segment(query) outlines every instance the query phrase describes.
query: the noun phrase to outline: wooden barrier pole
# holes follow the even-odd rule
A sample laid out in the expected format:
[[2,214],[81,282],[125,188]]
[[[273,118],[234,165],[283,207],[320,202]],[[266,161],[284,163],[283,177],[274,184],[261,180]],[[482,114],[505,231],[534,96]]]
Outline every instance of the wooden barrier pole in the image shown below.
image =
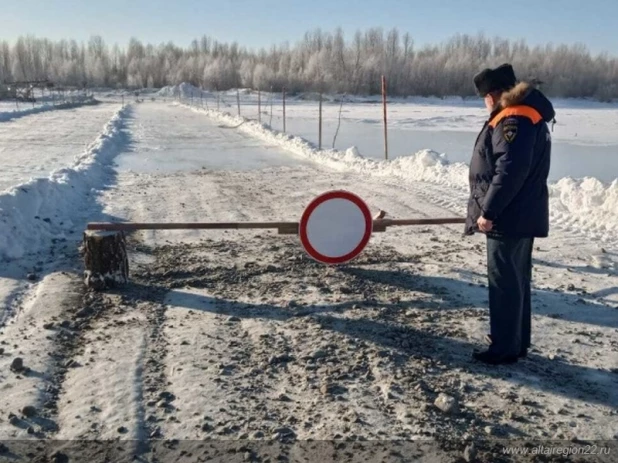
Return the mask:
[[[297,232],[299,224],[296,222],[216,222],[194,223],[104,223],[87,223],[87,230],[96,231],[126,231],[149,230],[169,230],[192,229],[216,230],[229,229],[278,229],[280,232],[284,230]],[[386,219],[380,218],[373,221],[374,231],[385,231],[386,227],[397,226],[463,224],[466,222],[466,218],[436,218],[414,219]]]
[[87,230],[112,231],[160,230],[193,229],[211,229],[215,230],[220,229],[275,229],[297,225],[297,222],[222,222],[218,223],[87,223]]
[[242,115],[241,114],[240,104],[240,100],[239,89],[237,89],[237,100],[238,116]]
[[261,92],[259,88],[258,89],[258,120],[261,124]]
[[382,90],[383,108],[384,130],[384,145],[385,159],[388,160],[388,148],[387,125],[387,103],[386,77],[382,75]]
[[409,226],[432,225],[462,224],[466,223],[466,218],[434,218],[432,219],[374,219],[373,224],[373,232],[385,232],[388,227],[397,226]]
[[454,224],[466,224],[466,218],[429,218],[427,219],[383,219],[377,220],[374,222],[383,224],[385,226],[400,226],[423,225],[431,225]]

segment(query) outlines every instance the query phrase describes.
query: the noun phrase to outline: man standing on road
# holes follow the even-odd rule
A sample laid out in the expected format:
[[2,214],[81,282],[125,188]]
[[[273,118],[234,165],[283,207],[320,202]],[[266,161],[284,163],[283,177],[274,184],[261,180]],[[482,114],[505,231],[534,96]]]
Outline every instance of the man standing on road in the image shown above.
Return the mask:
[[554,119],[555,113],[551,102],[537,89],[525,82],[518,83],[511,65],[505,64],[494,69],[485,69],[473,78],[478,94],[483,97],[490,116],[477,138],[470,166],[470,195],[465,233],[471,235],[479,231],[487,235],[487,256],[490,320],[490,346],[487,351],[473,353],[475,359],[491,365],[512,363],[527,355],[531,336],[531,280],[533,241],[535,237],[547,237],[549,230],[549,203],[547,181],[550,168],[551,138],[547,123]]

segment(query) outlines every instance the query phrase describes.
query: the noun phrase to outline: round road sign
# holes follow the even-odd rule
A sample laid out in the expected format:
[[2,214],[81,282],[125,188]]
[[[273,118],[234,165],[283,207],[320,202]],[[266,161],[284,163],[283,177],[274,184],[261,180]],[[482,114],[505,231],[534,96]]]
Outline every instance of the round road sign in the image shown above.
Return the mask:
[[301,244],[309,256],[319,262],[327,264],[340,264],[350,261],[359,255],[369,242],[372,233],[373,221],[369,208],[362,199],[352,193],[341,190],[325,192],[313,200],[307,207],[301,217],[299,231]]

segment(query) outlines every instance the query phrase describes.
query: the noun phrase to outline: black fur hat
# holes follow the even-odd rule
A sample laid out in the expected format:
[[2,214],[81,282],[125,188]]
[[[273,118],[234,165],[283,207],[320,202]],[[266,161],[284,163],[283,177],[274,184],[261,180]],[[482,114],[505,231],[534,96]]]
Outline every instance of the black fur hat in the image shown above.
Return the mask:
[[479,73],[474,78],[474,84],[479,95],[483,97],[492,92],[497,91],[505,91],[510,89],[516,85],[517,80],[513,68],[510,64],[504,64],[494,69],[485,69]]

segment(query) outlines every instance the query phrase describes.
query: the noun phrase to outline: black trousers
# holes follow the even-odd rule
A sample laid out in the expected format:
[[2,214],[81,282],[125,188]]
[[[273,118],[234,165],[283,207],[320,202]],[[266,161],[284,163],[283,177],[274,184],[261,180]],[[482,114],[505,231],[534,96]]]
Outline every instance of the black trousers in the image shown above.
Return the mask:
[[514,356],[530,346],[531,338],[531,291],[532,257],[534,238],[494,237],[487,236],[487,257],[489,292],[490,326],[492,344],[489,349],[493,353],[498,356]]

